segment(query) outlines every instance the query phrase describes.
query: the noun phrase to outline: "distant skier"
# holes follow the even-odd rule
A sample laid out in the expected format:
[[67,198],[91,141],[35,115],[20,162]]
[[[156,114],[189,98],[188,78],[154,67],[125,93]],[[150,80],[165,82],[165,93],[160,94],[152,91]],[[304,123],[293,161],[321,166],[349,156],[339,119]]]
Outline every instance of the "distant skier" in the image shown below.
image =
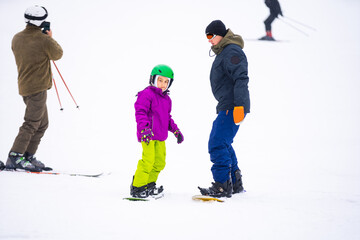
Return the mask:
[[4,169],[5,167],[4,163],[1,161],[0,162],[0,171]]
[[210,74],[210,81],[213,94],[218,103],[216,110],[218,115],[213,124],[208,144],[208,150],[210,154],[210,159],[213,164],[211,171],[215,182],[208,188],[199,188],[202,195],[209,195],[215,197],[231,197],[233,193],[238,193],[243,191],[242,177],[235,152],[232,146],[233,140],[239,128],[240,123],[244,120],[246,114],[250,112],[250,100],[248,88],[248,65],[245,53],[243,52],[244,42],[241,36],[234,34],[231,30],[226,28],[223,22],[219,20],[215,20],[208,25],[205,32],[208,40],[212,45],[211,49],[216,55]]
[[130,190],[131,196],[139,198],[145,198],[152,195],[157,195],[163,192],[163,186],[156,187],[156,183],[159,173],[164,169],[166,153],[165,141],[168,136],[168,131],[172,132],[177,139],[178,144],[182,143],[184,138],[181,132],[171,116],[172,103],[169,95],[169,89],[173,82],[174,74],[171,68],[166,65],[157,65],[152,70],[150,78],[150,85],[142,91],[138,93],[138,97],[135,103],[135,114],[137,125],[137,133],[138,141],[141,142],[143,150],[142,159],[138,161],[137,169],[133,178]]
[[271,25],[275,18],[278,18],[278,14],[279,15],[283,16],[281,8],[279,3],[278,0],[265,0],[265,3],[267,7],[268,7],[270,11],[270,15],[269,16],[264,22],[265,25],[266,35],[263,37],[259,39],[262,40],[275,41],[275,40],[272,35],[272,30]]
[[41,29],[50,24],[45,21],[48,15],[47,11],[44,7],[38,6],[34,6],[26,9],[25,14],[25,21],[27,24],[25,29],[15,35],[12,41],[12,50],[14,54],[18,71],[18,81],[19,93],[23,98],[26,107],[23,126],[22,125],[10,151],[6,164],[6,169],[22,169],[39,172],[45,169],[45,165],[36,159],[35,154],[42,138],[48,126],[48,115],[46,103],[47,97],[47,90],[52,87],[52,76],[50,60],[57,60],[62,57],[63,51],[61,47],[52,37],[52,32],[49,28],[43,33]]

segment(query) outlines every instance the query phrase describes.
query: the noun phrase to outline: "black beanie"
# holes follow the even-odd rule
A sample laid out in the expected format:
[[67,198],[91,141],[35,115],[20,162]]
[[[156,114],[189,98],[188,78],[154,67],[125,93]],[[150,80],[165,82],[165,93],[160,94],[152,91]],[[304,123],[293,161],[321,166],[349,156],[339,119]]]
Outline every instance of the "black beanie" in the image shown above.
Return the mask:
[[213,34],[218,35],[223,37],[225,36],[227,32],[226,28],[224,24],[221,20],[213,20],[207,27],[205,33],[208,34]]

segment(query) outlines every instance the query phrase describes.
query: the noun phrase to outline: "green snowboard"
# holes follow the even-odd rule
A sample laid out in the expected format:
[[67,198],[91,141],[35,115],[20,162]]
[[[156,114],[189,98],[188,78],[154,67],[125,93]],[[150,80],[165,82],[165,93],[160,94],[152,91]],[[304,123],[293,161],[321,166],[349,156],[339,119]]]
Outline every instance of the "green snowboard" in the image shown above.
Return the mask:
[[151,201],[159,199],[163,197],[165,195],[162,193],[158,195],[153,195],[146,198],[142,198],[130,197],[123,198],[123,200],[136,201]]
[[126,197],[128,198],[123,198],[123,200],[136,201],[150,201],[150,199],[146,198],[140,198],[130,197]]

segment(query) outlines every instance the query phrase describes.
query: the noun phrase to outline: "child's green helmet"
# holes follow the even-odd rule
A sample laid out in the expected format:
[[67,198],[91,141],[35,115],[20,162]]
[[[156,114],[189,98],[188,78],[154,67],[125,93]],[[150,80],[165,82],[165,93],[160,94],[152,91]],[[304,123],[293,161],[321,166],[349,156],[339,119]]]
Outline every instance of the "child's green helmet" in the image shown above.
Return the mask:
[[152,69],[151,76],[158,75],[159,75],[170,78],[171,79],[175,78],[174,77],[174,74],[172,70],[169,66],[162,64],[160,64],[156,66]]
[[169,89],[172,83],[174,78],[174,74],[172,69],[168,66],[163,64],[159,64],[152,69],[150,79],[150,85],[154,85],[155,77],[158,75],[166,77],[170,79],[169,84],[167,89]]

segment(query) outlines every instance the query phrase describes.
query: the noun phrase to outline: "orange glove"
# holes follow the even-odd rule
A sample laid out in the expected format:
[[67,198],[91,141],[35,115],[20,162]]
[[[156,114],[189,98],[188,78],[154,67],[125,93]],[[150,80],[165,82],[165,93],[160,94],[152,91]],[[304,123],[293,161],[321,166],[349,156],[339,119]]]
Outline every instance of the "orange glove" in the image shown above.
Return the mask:
[[233,114],[234,122],[236,125],[240,125],[241,121],[243,121],[245,116],[244,111],[244,107],[242,106],[236,106],[233,111]]

